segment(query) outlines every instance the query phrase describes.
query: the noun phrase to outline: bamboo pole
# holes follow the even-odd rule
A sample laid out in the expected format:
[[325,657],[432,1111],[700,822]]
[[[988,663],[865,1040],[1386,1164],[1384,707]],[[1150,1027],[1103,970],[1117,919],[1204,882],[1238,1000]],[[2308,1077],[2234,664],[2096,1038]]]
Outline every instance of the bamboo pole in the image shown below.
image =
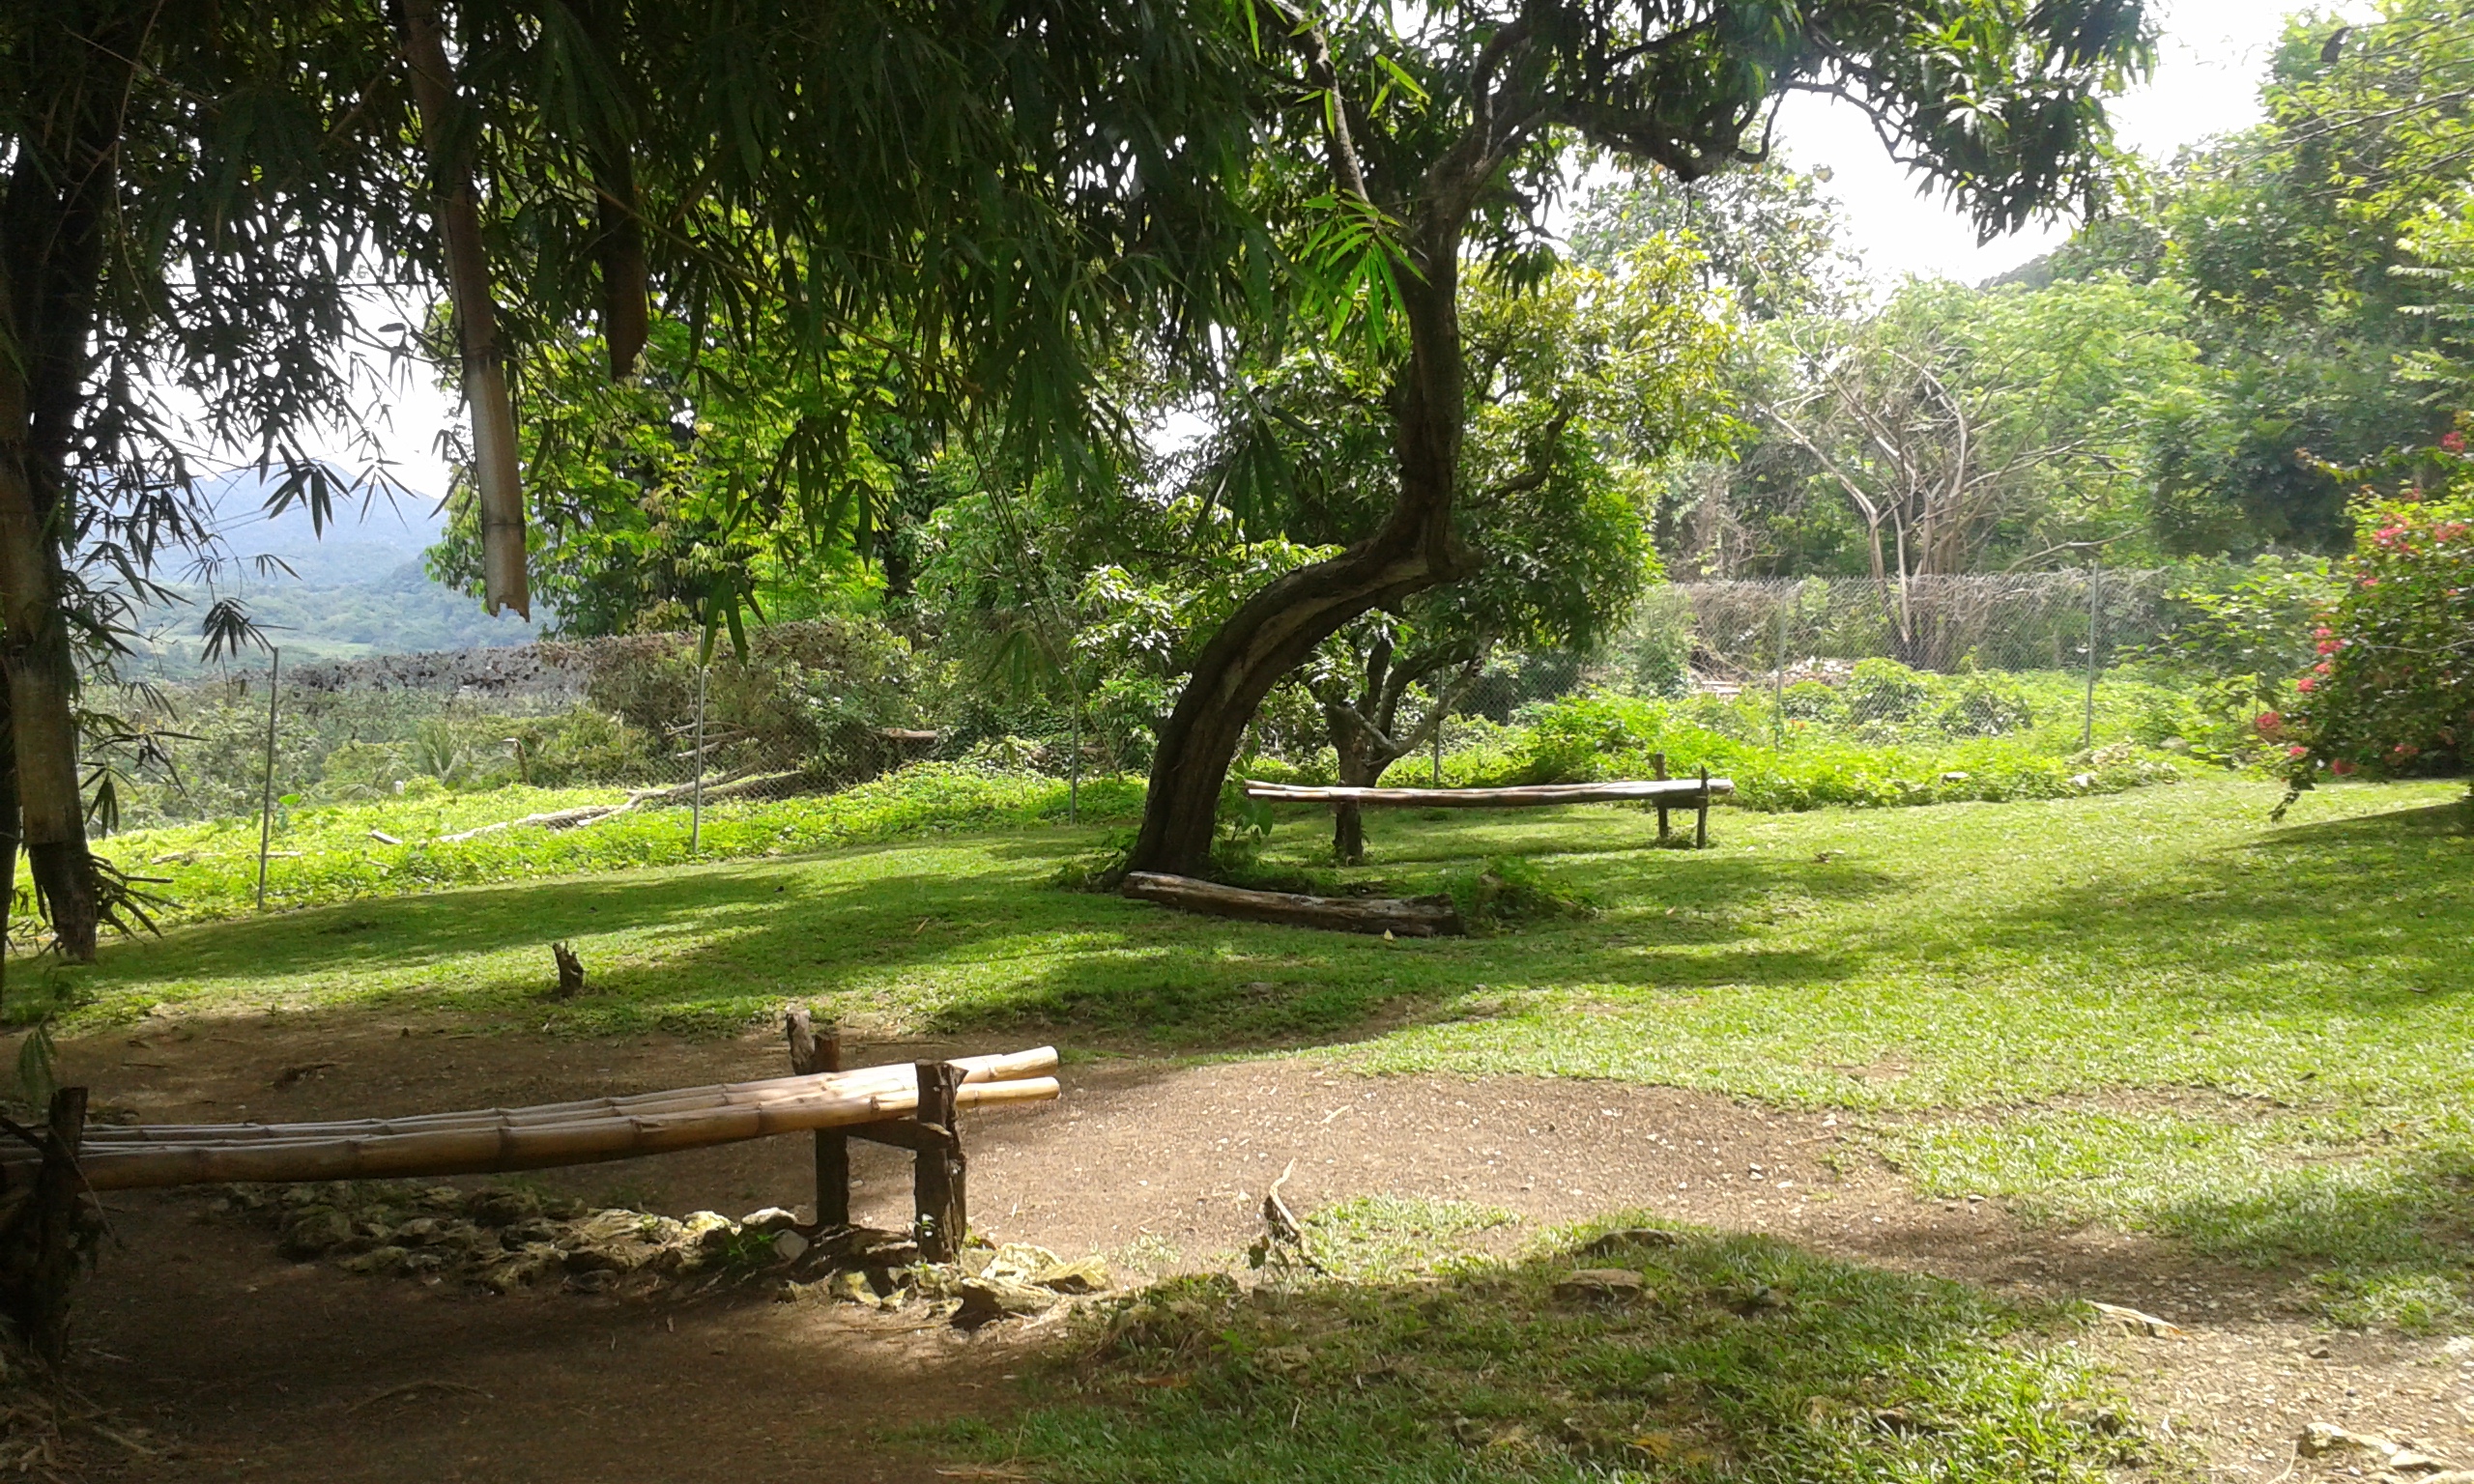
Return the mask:
[[[915,1075],[909,1063],[802,1076],[798,1075],[516,1108],[471,1110],[401,1118],[293,1124],[98,1126],[86,1131],[86,1147],[286,1141],[346,1137],[383,1137],[458,1128],[550,1126],[602,1118],[657,1116],[734,1106],[753,1106],[790,1097],[876,1094],[911,1088]],[[1014,1081],[1052,1071],[1059,1063],[1053,1046],[959,1059],[966,1084]]]
[[[915,1087],[860,1094],[835,1092],[644,1116],[590,1118],[551,1125],[493,1125],[399,1134],[166,1145],[89,1145],[79,1159],[86,1183],[96,1190],[156,1187],[225,1182],[292,1182],[502,1173],[647,1156],[810,1130],[868,1124],[910,1115],[918,1106]],[[1060,1090],[1054,1078],[964,1084],[957,1093],[958,1107],[1053,1099]]]
[[1263,801],[1312,804],[1354,802],[1366,807],[1509,808],[1642,800],[1699,801],[1704,794],[1732,794],[1735,785],[1726,778],[1705,780],[1634,781],[1494,788],[1419,788],[1285,785],[1248,780],[1243,787],[1247,797]]
[[446,52],[435,0],[404,0],[397,13],[422,140],[436,188],[435,216],[446,258],[446,284],[459,342],[462,388],[474,423],[473,474],[480,519],[485,605],[493,615],[509,607],[530,618],[525,523],[517,436],[470,162],[459,136],[457,81]]

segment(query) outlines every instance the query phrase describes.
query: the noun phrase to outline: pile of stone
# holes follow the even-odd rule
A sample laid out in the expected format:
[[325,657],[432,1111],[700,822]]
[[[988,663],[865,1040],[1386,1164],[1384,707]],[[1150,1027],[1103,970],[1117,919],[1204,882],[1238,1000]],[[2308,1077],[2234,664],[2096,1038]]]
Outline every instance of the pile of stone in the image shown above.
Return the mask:
[[734,1220],[707,1211],[677,1218],[623,1208],[590,1209],[579,1201],[496,1184],[475,1188],[362,1182],[225,1187],[210,1209],[273,1224],[283,1255],[298,1261],[328,1261],[355,1273],[466,1284],[501,1294],[546,1285],[581,1295],[638,1289],[699,1275],[778,1276],[784,1300],[847,1301],[893,1311],[917,1304],[966,1328],[1050,1310],[1068,1298],[1107,1291],[1109,1275],[1097,1259],[1069,1264],[1046,1249],[1024,1244],[992,1245],[975,1239],[953,1264],[924,1264],[912,1240],[901,1233],[851,1226],[816,1234],[784,1208],[766,1208]]

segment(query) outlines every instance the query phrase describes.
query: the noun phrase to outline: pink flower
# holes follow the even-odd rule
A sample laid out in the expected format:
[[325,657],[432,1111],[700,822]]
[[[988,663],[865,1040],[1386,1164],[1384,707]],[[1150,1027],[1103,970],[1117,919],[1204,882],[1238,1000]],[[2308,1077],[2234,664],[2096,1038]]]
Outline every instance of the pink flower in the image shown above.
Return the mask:
[[2255,728],[2264,736],[2273,735],[2282,728],[2283,719],[2279,712],[2272,710],[2260,713],[2255,720]]
[[2440,447],[2452,454],[2462,453],[2466,446],[2466,438],[2461,431],[2452,430],[2442,435],[2439,442]]
[[2354,764],[2347,760],[2338,759],[2330,762],[2330,768],[2333,773],[2342,776],[2351,774],[2354,770]]
[[2297,758],[2306,756],[2308,749],[2302,745],[2294,744],[2287,747],[2287,753],[2289,757]]
[[2314,677],[2306,676],[2297,681],[2297,690],[2306,693],[2316,690],[2317,682]]
[[2323,655],[2330,654],[2338,651],[2341,646],[2338,642],[2332,640],[2320,640],[2316,645],[2316,652]]

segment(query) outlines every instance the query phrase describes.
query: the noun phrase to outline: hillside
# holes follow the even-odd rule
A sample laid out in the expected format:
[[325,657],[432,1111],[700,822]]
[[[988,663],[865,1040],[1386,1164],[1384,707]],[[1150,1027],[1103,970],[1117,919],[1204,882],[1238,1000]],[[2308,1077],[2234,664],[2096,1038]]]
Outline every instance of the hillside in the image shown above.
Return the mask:
[[340,508],[322,533],[300,505],[272,516],[264,508],[269,487],[253,471],[236,471],[206,485],[224,556],[214,574],[175,571],[174,599],[144,610],[141,670],[176,678],[200,669],[198,622],[207,606],[222,596],[235,596],[290,658],[351,658],[373,654],[527,643],[537,636],[537,626],[508,615],[493,619],[474,599],[429,579],[421,556],[444,529],[445,516],[431,497],[413,493]]

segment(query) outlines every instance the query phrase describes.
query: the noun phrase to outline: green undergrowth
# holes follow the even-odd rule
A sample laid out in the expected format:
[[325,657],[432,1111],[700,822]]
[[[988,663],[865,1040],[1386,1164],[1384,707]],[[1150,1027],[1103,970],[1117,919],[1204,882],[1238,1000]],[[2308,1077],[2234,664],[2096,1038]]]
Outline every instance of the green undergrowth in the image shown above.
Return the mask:
[[[454,842],[440,837],[581,806],[620,802],[624,791],[605,788],[546,789],[511,786],[480,793],[433,792],[374,803],[286,809],[273,837],[266,896],[270,907],[301,907],[458,886],[714,860],[782,855],[965,830],[1016,829],[1063,824],[1069,813],[1065,781],[958,764],[923,763],[834,794],[710,805],[696,828],[684,806],[640,811],[574,828],[510,827]],[[172,923],[232,916],[254,909],[259,823],[252,817],[134,831],[102,842],[98,849],[127,872],[158,879],[147,885],[166,905],[158,916]],[[1140,782],[1108,777],[1083,782],[1075,813],[1088,821],[1126,820],[1139,813]]]
[[[1219,1275],[1169,1280],[1093,1318],[1031,1382],[1032,1408],[1013,1420],[964,1424],[935,1437],[943,1448],[1070,1484],[1235,1484],[1255,1481],[1698,1480],[2094,1484],[2145,1449],[2072,1346],[2076,1320],[2067,1310],[2012,1305],[1957,1284],[1835,1262],[1769,1239],[1662,1230],[1594,1244],[1595,1229],[1558,1233],[1508,1260],[1466,1249],[1456,1239],[1496,1225],[1498,1214],[1445,1202],[1391,1201],[1309,1218],[1309,1237],[1331,1275],[1281,1274],[1250,1288]],[[1637,1298],[1594,1298],[1557,1289],[1575,1267],[1625,1269],[1645,1280]]]

